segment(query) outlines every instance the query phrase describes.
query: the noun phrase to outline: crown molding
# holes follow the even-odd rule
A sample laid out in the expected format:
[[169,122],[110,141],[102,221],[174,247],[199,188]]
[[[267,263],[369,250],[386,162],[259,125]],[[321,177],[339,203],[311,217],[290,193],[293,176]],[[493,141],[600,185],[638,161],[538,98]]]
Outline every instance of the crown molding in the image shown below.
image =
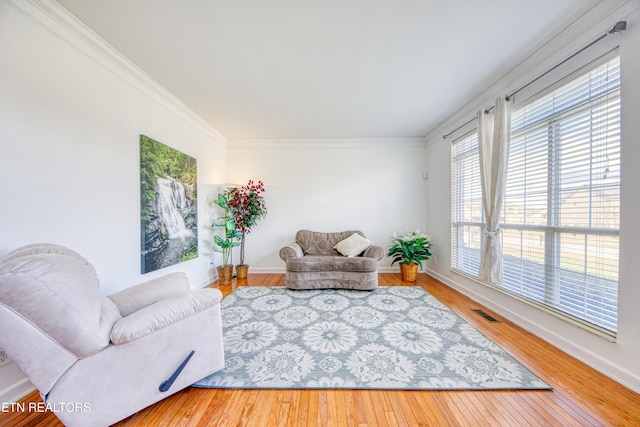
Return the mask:
[[54,36],[77,49],[110,71],[144,95],[166,109],[171,113],[191,126],[205,133],[220,145],[225,146],[227,141],[225,137],[164,87],[108,43],[82,22],[56,2],[52,0],[0,0]]

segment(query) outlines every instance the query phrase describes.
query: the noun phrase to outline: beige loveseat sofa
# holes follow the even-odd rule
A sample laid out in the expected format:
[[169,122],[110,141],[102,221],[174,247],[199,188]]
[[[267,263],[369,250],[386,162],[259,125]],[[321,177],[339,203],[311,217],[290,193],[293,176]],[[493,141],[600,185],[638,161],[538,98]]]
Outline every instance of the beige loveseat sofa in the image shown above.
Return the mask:
[[[367,240],[363,233],[357,230],[338,232],[317,232],[306,230],[301,230],[296,233],[294,242],[282,248],[279,253],[280,257],[285,261],[286,267],[285,284],[288,289],[347,289],[374,290],[378,284],[378,278],[377,265],[384,255],[383,249]],[[361,251],[356,250],[346,256],[337,251],[343,247],[339,244],[349,238],[356,241],[355,248],[366,248]]]
[[32,244],[13,251],[0,261],[0,346],[18,366],[39,391],[43,400],[66,426],[97,427],[110,425],[178,391],[224,367],[224,354],[220,305],[222,295],[219,290],[211,288],[192,290],[184,273],[172,273],[126,289],[107,297],[101,295],[96,271],[88,261],[73,250],[54,244]]

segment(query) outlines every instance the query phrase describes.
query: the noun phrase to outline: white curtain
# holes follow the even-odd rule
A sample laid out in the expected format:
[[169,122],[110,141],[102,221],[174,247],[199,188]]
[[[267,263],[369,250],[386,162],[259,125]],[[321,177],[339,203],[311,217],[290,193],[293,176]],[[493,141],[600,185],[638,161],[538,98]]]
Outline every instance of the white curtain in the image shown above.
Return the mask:
[[499,226],[503,199],[506,183],[510,141],[511,121],[511,103],[500,96],[496,101],[494,110],[488,113],[483,110],[478,111],[478,130],[480,167],[483,202],[486,224],[484,235],[484,243],[482,248],[479,275],[480,280],[490,284],[502,284],[502,252],[500,242],[501,230]]

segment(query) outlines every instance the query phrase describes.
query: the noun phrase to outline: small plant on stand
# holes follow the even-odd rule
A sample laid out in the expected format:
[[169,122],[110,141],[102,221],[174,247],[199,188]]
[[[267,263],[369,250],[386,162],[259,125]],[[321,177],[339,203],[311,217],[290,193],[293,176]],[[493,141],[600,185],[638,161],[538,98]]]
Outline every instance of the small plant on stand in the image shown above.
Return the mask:
[[224,210],[224,216],[219,217],[212,225],[212,227],[222,227],[224,238],[218,235],[213,236],[214,242],[219,248],[217,251],[222,253],[223,264],[217,267],[219,281],[219,285],[227,285],[231,283],[233,275],[233,265],[231,262],[231,254],[232,248],[240,245],[239,239],[243,236],[236,228],[235,218],[230,211],[228,203],[228,198],[230,190],[223,191],[213,203],[219,206]]
[[422,261],[429,259],[432,255],[431,251],[432,245],[430,241],[430,237],[424,234],[420,234],[420,229],[409,232],[402,236],[397,236],[394,232],[391,242],[392,244],[386,255],[393,258],[391,265],[400,261],[400,267],[402,280],[411,281],[416,281],[418,268],[422,269]]
[[261,194],[265,191],[264,186],[262,181],[255,182],[249,179],[248,184],[238,188],[232,188],[229,190],[228,205],[230,214],[235,218],[235,227],[241,235],[240,248],[240,262],[236,267],[236,274],[239,279],[247,278],[246,277],[249,266],[245,263],[245,245],[246,235],[250,233],[252,228],[254,228],[258,220],[266,216],[267,210],[265,203],[264,198]]

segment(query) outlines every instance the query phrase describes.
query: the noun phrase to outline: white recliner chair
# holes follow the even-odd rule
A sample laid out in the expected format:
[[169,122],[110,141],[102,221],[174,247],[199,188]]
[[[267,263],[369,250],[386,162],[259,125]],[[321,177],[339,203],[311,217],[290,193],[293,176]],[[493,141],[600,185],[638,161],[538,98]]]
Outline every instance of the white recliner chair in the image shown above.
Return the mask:
[[98,278],[92,264],[75,252],[62,246],[49,244],[34,244],[17,249],[0,261],[0,346],[38,389],[43,399],[54,411],[57,417],[67,426],[108,426],[158,401],[223,368],[224,358],[220,304],[223,295],[215,288],[191,290],[186,276],[181,273],[173,273],[124,290],[108,297],[100,295]]

